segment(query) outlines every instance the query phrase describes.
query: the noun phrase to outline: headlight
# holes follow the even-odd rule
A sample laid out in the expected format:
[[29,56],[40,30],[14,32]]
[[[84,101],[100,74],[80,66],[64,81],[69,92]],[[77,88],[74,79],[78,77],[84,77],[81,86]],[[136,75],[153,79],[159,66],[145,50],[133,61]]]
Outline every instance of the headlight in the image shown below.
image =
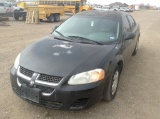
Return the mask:
[[86,84],[96,82],[100,80],[104,79],[105,75],[105,73],[103,69],[97,69],[93,70],[86,72],[81,73],[73,76],[69,79],[68,84],[71,85],[75,85]]
[[14,63],[14,68],[17,69],[19,65],[20,55],[22,54],[19,54],[16,58],[15,62]]

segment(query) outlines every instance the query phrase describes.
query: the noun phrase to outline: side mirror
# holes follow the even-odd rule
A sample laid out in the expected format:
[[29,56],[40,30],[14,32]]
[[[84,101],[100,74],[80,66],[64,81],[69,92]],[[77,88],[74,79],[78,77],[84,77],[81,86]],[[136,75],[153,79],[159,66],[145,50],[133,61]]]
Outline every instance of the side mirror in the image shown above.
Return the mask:
[[131,32],[128,32],[125,37],[124,40],[129,40],[134,38],[135,37],[135,33]]
[[51,29],[54,31],[59,27],[57,26],[55,26]]

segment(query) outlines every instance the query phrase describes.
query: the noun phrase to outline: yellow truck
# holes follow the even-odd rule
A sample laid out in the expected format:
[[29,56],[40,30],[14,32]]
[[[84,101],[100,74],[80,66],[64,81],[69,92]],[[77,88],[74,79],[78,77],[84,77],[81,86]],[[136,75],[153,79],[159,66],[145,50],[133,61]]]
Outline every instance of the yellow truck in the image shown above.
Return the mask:
[[93,8],[88,5],[87,5],[86,1],[87,2],[86,0],[66,0],[64,1],[65,7],[65,12],[69,12],[76,13],[75,6],[77,2],[79,6],[79,10],[78,11],[80,12],[84,11],[93,10],[91,9]]
[[25,9],[28,11],[38,11],[39,13],[39,20],[41,21],[45,19],[47,19],[51,22],[59,22],[60,20],[60,16],[64,15],[64,7],[63,6],[59,6],[47,5],[39,5],[37,6],[30,6]]
[[79,10],[78,11],[80,12],[85,11],[92,10],[92,6],[91,8],[88,4],[87,6],[87,0],[39,0],[39,4],[46,5],[47,4],[48,5],[52,4],[53,5],[64,5],[65,12],[70,12],[75,13],[75,8],[77,2],[79,6]]
[[24,2],[24,0],[23,1],[23,2],[21,1],[16,5],[22,8],[21,9],[16,11],[14,11],[14,16],[15,20],[17,20],[21,17],[22,17],[24,21],[26,18],[27,11],[38,11],[39,13],[39,20],[41,21],[45,19],[49,20],[51,22],[56,22],[60,21],[60,16],[63,15],[64,15],[64,6],[52,5],[43,5],[39,4],[39,1],[40,0],[35,0],[38,1],[38,2],[29,2],[31,3]]

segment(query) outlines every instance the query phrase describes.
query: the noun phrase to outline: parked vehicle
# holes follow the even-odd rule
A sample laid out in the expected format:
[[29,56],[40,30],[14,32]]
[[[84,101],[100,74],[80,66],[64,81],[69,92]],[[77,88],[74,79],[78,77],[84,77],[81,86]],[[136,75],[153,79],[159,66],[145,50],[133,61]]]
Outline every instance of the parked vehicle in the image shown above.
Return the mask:
[[40,21],[47,19],[49,20],[47,21],[54,22],[59,22],[60,20],[60,16],[63,16],[64,14],[64,7],[62,6],[58,6],[44,5],[40,5],[36,6],[30,6],[25,9],[28,11],[36,11],[38,8],[39,14],[39,16],[38,14]]
[[21,18],[24,20],[26,20],[26,16],[27,12],[26,8],[29,6],[37,6],[37,4],[36,0],[26,0],[28,1],[22,0],[15,0],[17,1],[17,5],[18,6],[14,7],[13,14],[13,16],[15,20],[19,20]]
[[132,8],[124,7],[120,7],[120,11],[127,12],[133,12],[133,9]]
[[39,2],[42,2],[42,0],[38,0],[38,2],[34,1],[36,0],[29,2],[24,2],[24,0],[19,0],[19,3],[17,5],[19,8],[19,10],[17,9],[14,10],[14,16],[15,20],[20,20],[18,19],[22,17],[24,21],[25,19],[26,21],[26,17],[27,11],[33,11],[37,10],[39,13],[39,19],[40,21],[48,19],[47,20],[51,22],[56,22],[60,21],[60,16],[64,15],[64,6],[52,5],[47,4],[41,5],[43,4]]
[[160,7],[153,7],[153,10],[160,10]]
[[130,12],[130,9],[127,7],[120,7],[120,11],[126,12]]
[[103,6],[100,10],[106,11],[110,10],[110,6]]
[[65,13],[66,12],[71,12],[75,14],[76,13],[75,6],[77,2],[79,7],[79,8],[78,12],[87,11],[93,9],[87,4],[87,0],[62,0],[64,1],[60,0],[38,0],[39,2],[39,4],[44,5],[54,5],[63,4],[64,6]]
[[132,8],[128,8],[129,10],[129,12],[133,12],[133,9]]
[[128,12],[129,11],[125,8],[127,7],[120,7],[120,9],[119,10],[124,12]]
[[0,14],[12,13],[11,12],[11,8],[10,4],[9,4],[6,2],[0,2]]
[[101,10],[102,8],[102,6],[97,6],[92,9],[94,10]]
[[131,55],[136,55],[138,48],[139,39],[140,35],[140,28],[132,16],[127,13],[123,12],[107,11],[98,11],[94,10],[79,13],[71,17],[59,26],[54,28],[51,34],[30,45],[21,52],[17,57],[14,64],[11,69],[10,77],[12,89],[18,96],[27,101],[40,105],[47,107],[58,109],[82,109],[90,107],[102,99],[107,101],[111,101],[115,98],[119,81],[120,76],[123,68],[125,64]]
[[120,7],[118,6],[114,6],[110,9],[113,11],[119,11]]

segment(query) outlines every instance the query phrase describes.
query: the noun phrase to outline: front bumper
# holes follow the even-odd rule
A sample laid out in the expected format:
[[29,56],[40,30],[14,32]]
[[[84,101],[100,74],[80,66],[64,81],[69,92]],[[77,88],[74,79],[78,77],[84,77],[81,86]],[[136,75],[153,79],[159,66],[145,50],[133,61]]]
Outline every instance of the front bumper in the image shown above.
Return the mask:
[[[41,90],[42,89],[41,87],[43,86],[39,85],[38,87],[33,86],[33,88],[26,84],[21,84],[21,87],[18,80],[20,79],[23,80],[22,78],[17,75],[17,71],[13,66],[11,69],[10,78],[13,91],[20,97],[25,100],[34,104],[50,108],[59,109],[83,109],[88,108],[92,106],[101,99],[103,94],[104,84],[103,82],[98,82],[90,84],[73,86],[67,84],[67,83],[65,80],[56,86],[51,86],[47,88],[53,88],[52,94],[51,92],[50,95],[44,95]],[[36,89],[40,89],[39,90],[38,102],[26,98],[26,95],[24,98],[24,93],[21,92],[23,86],[27,87],[27,88],[32,90]],[[30,92],[26,91],[27,95]]]

